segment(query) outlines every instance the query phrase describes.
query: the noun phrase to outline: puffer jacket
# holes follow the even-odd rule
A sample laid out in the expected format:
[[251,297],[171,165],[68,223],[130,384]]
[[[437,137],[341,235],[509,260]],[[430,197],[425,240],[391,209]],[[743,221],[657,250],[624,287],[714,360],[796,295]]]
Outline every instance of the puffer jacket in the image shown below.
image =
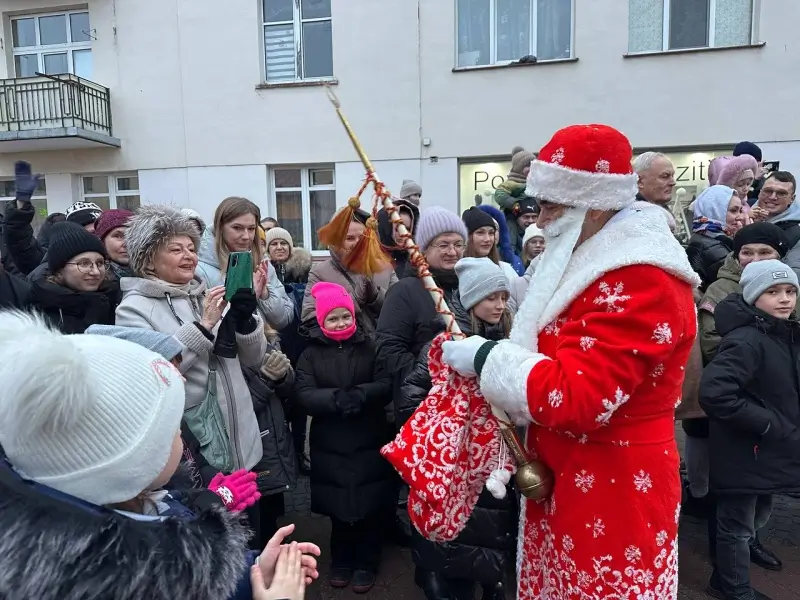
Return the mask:
[[[257,484],[261,495],[269,495],[288,491],[296,487],[297,475],[297,462],[292,439],[285,417],[284,403],[291,397],[295,381],[294,371],[290,369],[281,381],[275,382],[266,377],[259,368],[245,367],[243,372],[249,387],[255,413],[258,421],[263,451],[262,458],[253,470],[257,475]],[[272,348],[279,351],[277,339],[273,332],[269,332],[267,338]]]
[[314,299],[311,294],[311,290],[317,282],[328,282],[338,284],[345,288],[354,300],[357,320],[366,333],[374,332],[377,320],[383,306],[387,290],[397,282],[397,277],[391,267],[373,277],[371,282],[364,275],[347,271],[333,252],[328,260],[314,263],[310,271],[304,297],[301,318],[302,322],[312,327],[316,312]]
[[21,208],[17,206],[17,202],[8,202],[6,208],[5,225],[3,233],[7,253],[20,273],[27,276],[42,263],[46,253],[46,247],[41,244],[34,235],[32,224],[35,214],[35,207],[29,202],[25,202]]
[[170,600],[189,598],[196,600],[243,600],[252,598],[249,569],[258,553],[247,552],[247,531],[236,515],[216,504],[198,501],[212,495],[208,492],[175,494],[170,506],[173,516],[132,518],[116,511],[91,504],[48,487],[23,479],[14,472],[7,461],[0,459],[0,551],[4,557],[0,577],[0,598],[19,600],[84,600],[88,598]]
[[89,326],[97,324],[108,325],[115,325],[115,310],[120,298],[119,284],[114,280],[105,280],[97,292],[78,292],[45,278],[34,282],[31,286],[29,300],[29,307],[45,315],[49,322],[65,334],[82,334]]
[[[384,416],[384,407],[391,398],[391,378],[375,367],[375,349],[373,340],[358,329],[350,339],[340,343],[327,338],[318,326],[310,330],[310,344],[303,353],[297,366],[295,396],[300,407],[312,417],[310,433],[311,473],[311,511],[351,523],[383,513],[391,506],[395,483],[391,466],[380,454],[380,448],[390,440],[392,432]],[[347,406],[340,405],[340,397],[347,395]]]
[[746,303],[740,293],[728,297],[718,305],[715,314],[717,329],[723,336],[718,352],[704,371],[700,386],[700,403],[710,420],[709,452],[710,456],[710,484],[717,493],[744,494],[776,494],[800,492],[800,344],[800,324],[796,321],[778,319]]
[[[293,317],[293,305],[286,293],[274,269],[268,269],[269,275],[267,286],[269,291],[268,298],[258,301],[260,313],[272,327],[279,330],[289,324]],[[206,284],[207,289],[225,284],[225,281],[215,249],[215,241],[213,228],[209,225],[203,233],[198,256],[199,261],[196,269],[195,276]]]
[[[198,406],[206,397],[208,385],[209,359],[215,342],[204,335],[195,323],[201,319],[202,303],[206,285],[194,280],[185,286],[177,287],[157,279],[125,278],[121,280],[123,299],[116,311],[116,325],[151,329],[172,335],[186,347],[180,369],[186,380],[186,410]],[[262,445],[252,399],[241,367],[260,367],[267,346],[261,318],[257,317],[257,328],[248,335],[236,334],[238,358],[217,358],[217,396],[229,435],[233,453],[234,471],[243,468],[252,470],[263,457]]]
[[716,281],[718,272],[728,255],[733,249],[733,239],[721,234],[713,236],[701,233],[692,233],[686,250],[689,261],[693,269],[701,278],[701,291],[705,290],[710,284]]
[[[420,403],[416,400],[402,393],[402,386],[412,369],[422,348],[433,339],[440,329],[439,321],[433,300],[421,281],[417,276],[416,268],[409,264],[400,281],[388,291],[384,308],[378,321],[376,342],[379,367],[393,375],[393,413],[397,428],[403,424]],[[445,300],[449,305],[458,288],[458,283],[455,271],[437,273],[433,269],[432,274],[437,286],[444,291]]]
[[490,205],[480,205],[478,209],[490,215],[497,222],[499,238],[497,245],[498,252],[503,263],[508,264],[519,277],[525,274],[525,266],[521,258],[515,253],[506,219],[500,210]]
[[[464,530],[454,541],[445,543],[434,543],[422,537],[415,530],[412,542],[412,557],[417,567],[439,573],[449,579],[467,579],[491,585],[502,581],[505,574],[512,564],[517,532],[517,513],[516,496],[510,485],[505,499],[496,499],[487,490],[483,490]],[[429,393],[432,384],[428,368],[428,354],[431,343],[427,343],[420,352],[413,370],[402,384],[402,393],[408,398],[403,406],[419,405]],[[472,318],[464,308],[456,294],[449,305],[462,332],[472,336]],[[490,340],[500,340],[506,337],[503,323],[491,326],[479,320],[477,334]]]

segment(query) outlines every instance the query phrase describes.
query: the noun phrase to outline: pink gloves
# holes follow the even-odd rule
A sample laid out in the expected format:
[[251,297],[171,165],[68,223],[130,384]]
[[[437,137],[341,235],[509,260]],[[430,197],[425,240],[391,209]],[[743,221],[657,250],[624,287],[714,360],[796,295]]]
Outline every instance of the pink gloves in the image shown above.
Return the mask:
[[208,489],[219,496],[228,510],[232,512],[240,512],[253,505],[261,496],[257,490],[256,477],[255,473],[243,469],[228,475],[219,472],[210,482]]

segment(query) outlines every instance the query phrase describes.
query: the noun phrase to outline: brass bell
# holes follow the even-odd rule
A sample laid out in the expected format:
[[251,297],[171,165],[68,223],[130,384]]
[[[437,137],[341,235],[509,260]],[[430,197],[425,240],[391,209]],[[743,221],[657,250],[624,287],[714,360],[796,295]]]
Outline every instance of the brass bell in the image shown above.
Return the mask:
[[518,489],[525,498],[532,500],[543,500],[550,496],[553,490],[554,479],[552,471],[543,463],[534,459],[518,466],[515,476],[515,482]]

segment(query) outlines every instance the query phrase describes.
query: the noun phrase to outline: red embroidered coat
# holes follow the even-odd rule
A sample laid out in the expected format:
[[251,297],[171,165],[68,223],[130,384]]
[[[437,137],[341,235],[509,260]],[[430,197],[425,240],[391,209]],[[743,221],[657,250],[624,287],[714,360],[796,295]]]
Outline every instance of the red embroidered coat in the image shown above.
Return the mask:
[[[530,423],[525,443],[555,472],[555,487],[551,498],[544,503],[524,502],[518,541],[518,598],[542,600],[675,600],[678,588],[678,555],[677,536],[680,501],[679,458],[674,437],[674,410],[680,401],[684,370],[696,333],[696,315],[691,288],[697,282],[684,255],[676,255],[669,239],[637,254],[635,238],[623,243],[626,227],[617,225],[616,235],[599,233],[576,252],[557,291],[536,325],[527,322],[524,302],[514,323],[516,337],[493,348],[481,373],[481,388],[488,400],[506,410],[518,423]],[[532,344],[514,343],[524,336],[537,336]]]

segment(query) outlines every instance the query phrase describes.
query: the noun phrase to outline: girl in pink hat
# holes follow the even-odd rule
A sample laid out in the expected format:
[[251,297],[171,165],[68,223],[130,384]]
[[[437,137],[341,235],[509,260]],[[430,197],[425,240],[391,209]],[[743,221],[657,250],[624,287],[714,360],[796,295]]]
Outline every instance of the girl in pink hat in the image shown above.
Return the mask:
[[342,588],[352,584],[355,593],[366,593],[373,587],[380,562],[384,516],[393,507],[395,490],[392,469],[380,454],[380,448],[391,439],[392,433],[385,419],[384,407],[391,401],[392,382],[389,374],[377,369],[375,341],[356,325],[354,300],[343,286],[327,282],[315,283],[310,292],[315,304],[316,325],[310,329],[310,343],[300,357],[296,370],[296,399],[302,409],[312,417],[310,435],[311,469],[311,511],[330,517],[332,525],[330,542],[332,566],[329,581],[333,587]]

